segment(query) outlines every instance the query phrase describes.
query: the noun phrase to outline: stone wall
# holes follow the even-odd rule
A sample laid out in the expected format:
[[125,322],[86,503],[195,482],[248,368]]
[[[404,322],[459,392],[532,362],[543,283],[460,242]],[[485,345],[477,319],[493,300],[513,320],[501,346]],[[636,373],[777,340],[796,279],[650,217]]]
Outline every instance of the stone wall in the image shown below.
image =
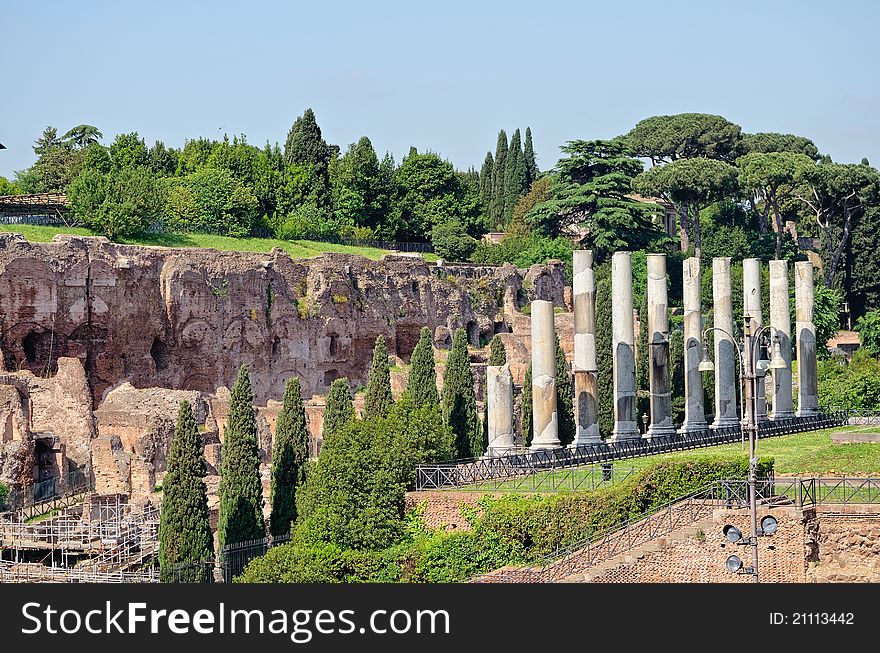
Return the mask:
[[488,493],[480,492],[434,491],[413,491],[406,494],[406,510],[417,508],[424,511],[421,519],[429,529],[443,528],[463,530],[470,530],[471,526],[464,516],[468,509],[475,509],[479,512],[478,503]]

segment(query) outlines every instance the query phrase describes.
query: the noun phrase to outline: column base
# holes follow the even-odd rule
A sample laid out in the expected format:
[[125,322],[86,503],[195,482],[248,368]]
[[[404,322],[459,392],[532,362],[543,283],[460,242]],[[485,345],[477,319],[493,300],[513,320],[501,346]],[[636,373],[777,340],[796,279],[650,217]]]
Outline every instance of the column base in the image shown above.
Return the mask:
[[628,440],[636,440],[641,439],[642,435],[635,422],[619,422],[621,423],[616,423],[610,439],[612,442]]
[[556,440],[555,443],[551,442],[545,442],[537,443],[533,441],[531,445],[528,449],[528,451],[538,451],[545,450],[560,449],[564,447],[559,440]]
[[822,414],[818,407],[811,407],[802,410],[798,409],[795,413],[795,417],[801,418],[802,417],[808,417]]
[[774,421],[787,419],[791,419],[795,417],[795,413],[792,411],[785,411],[787,412],[773,413],[769,414],[768,417],[769,421]]
[[677,435],[677,432],[674,426],[670,424],[666,425],[661,424],[656,426],[652,425],[649,426],[644,438],[649,439],[661,437],[668,437]]
[[577,439],[568,445],[568,449],[575,450],[580,447],[584,447],[602,444],[602,440],[598,434],[594,436],[589,436],[582,438]]
[[708,429],[708,425],[705,421],[699,422],[692,421],[683,423],[681,427],[677,431],[678,434],[686,434],[696,432],[700,432],[704,431]]
[[737,418],[733,418],[730,417],[716,420],[708,427],[712,430],[716,430],[724,428],[736,427],[740,425],[740,420]]

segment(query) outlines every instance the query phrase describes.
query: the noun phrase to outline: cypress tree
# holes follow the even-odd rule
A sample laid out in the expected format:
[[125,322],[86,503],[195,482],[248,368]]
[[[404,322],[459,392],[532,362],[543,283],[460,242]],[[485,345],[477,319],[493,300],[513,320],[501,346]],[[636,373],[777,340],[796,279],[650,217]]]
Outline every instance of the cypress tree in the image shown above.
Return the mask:
[[521,396],[521,421],[522,441],[524,447],[529,447],[533,438],[533,417],[532,394],[532,367],[530,363],[526,369]]
[[488,361],[488,365],[493,366],[498,366],[503,365],[507,362],[506,351],[503,341],[498,334],[495,334],[490,341],[489,347],[490,351]]
[[221,550],[225,545],[265,538],[265,526],[262,510],[263,500],[259,466],[259,450],[252,390],[247,367],[242,364],[232,390],[228,418],[221,451],[221,475],[218,492],[220,500],[218,527],[219,546]]
[[490,220],[494,226],[499,226],[503,223],[503,219],[505,202],[505,180],[506,162],[508,150],[508,143],[506,133],[503,129],[499,131],[494,161],[492,188],[492,201],[489,213]]
[[285,145],[284,158],[286,163],[308,167],[310,171],[309,183],[309,197],[320,208],[330,208],[330,187],[329,176],[330,148],[323,138],[312,108],[307,108],[303,115],[297,118],[289,131]]
[[574,416],[573,397],[573,387],[568,365],[565,354],[556,335],[556,346],[555,368],[556,376],[558,434],[559,440],[564,446],[574,441],[576,433],[576,425]]
[[639,307],[639,331],[637,335],[636,356],[637,396],[637,417],[640,425],[642,414],[650,414],[649,359],[648,328],[647,315],[647,299],[645,295]]
[[350,391],[348,379],[343,377],[333,381],[327,397],[323,419],[322,437],[325,443],[337,432],[355,419],[355,413],[353,405],[353,399]]
[[491,206],[494,180],[494,159],[491,152],[487,152],[487,154],[480,172],[480,197],[483,208],[487,214],[490,210]]
[[532,134],[529,126],[527,127],[525,132],[524,155],[527,177],[527,188],[530,188],[532,183],[538,178],[538,171],[535,154],[533,149]]
[[437,390],[435,364],[430,328],[422,327],[419,340],[413,351],[410,362],[410,369],[406,391],[409,398],[415,406],[421,407],[426,405],[439,406],[439,395]]
[[482,446],[482,433],[477,416],[473,374],[470,365],[465,329],[459,328],[454,332],[452,348],[448,357],[444,375],[441,405],[442,416],[453,432],[457,457],[462,458],[480,457],[483,453]]
[[276,537],[289,534],[291,526],[297,517],[295,501],[297,491],[304,481],[306,465],[308,458],[308,444],[309,438],[306,415],[300,385],[299,378],[292,378],[286,383],[282,409],[278,415],[273,443],[271,470],[271,505],[270,528],[272,535]]
[[521,196],[528,191],[526,163],[521,143],[520,129],[516,129],[511,139],[505,165],[504,200],[503,223],[508,225],[514,207]]
[[190,405],[187,401],[181,401],[175,431],[168,454],[167,471],[163,481],[163,503],[160,515],[159,544],[160,580],[164,582],[198,582],[204,579],[209,566],[197,564],[210,561],[213,556],[213,540],[210,526],[206,486],[202,480],[206,473],[206,467],[202,453],[202,443]]
[[393,399],[390,381],[390,371],[388,363],[388,354],[385,342],[384,336],[378,335],[376,341],[373,352],[372,364],[368,379],[363,412],[364,419],[385,418],[393,404]]
[[601,433],[607,436],[611,434],[614,422],[613,411],[613,368],[612,345],[612,321],[611,317],[613,296],[611,290],[610,266],[606,264],[596,268],[596,331],[598,398],[598,420]]

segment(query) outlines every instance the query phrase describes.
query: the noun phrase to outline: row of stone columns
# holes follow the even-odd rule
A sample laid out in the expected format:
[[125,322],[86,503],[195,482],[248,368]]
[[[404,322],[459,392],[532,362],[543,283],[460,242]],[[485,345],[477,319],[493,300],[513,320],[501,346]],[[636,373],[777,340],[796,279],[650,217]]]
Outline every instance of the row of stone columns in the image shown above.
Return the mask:
[[[592,251],[575,251],[573,265],[574,352],[573,371],[575,398],[576,433],[572,448],[601,442],[598,424],[598,381],[597,376],[595,283]],[[641,438],[636,411],[636,377],[631,252],[615,252],[611,260],[614,423],[611,441]],[[669,358],[669,328],[666,255],[650,253],[647,258],[647,341],[649,349],[650,426],[645,437],[673,436]],[[730,257],[713,258],[713,326],[715,357],[715,418],[710,428],[737,426],[741,417],[737,394],[737,365],[742,364],[734,335]],[[559,448],[555,367],[555,333],[553,303],[537,299],[531,306],[533,432],[532,449]],[[702,376],[698,366],[702,358],[703,334],[700,260],[690,257],[683,262],[685,414],[680,434],[706,430]],[[798,417],[818,413],[815,326],[813,322],[813,268],[810,262],[795,263],[796,329],[799,366]],[[770,261],[770,332],[776,336],[786,368],[773,371],[773,419],[792,418],[791,332],[787,262]],[[501,455],[514,449],[513,380],[508,366],[489,366],[487,382],[489,455]],[[761,326],[761,272],[759,259],[743,260],[743,314],[752,318],[753,332]],[[763,377],[758,378],[758,421],[768,420]]]

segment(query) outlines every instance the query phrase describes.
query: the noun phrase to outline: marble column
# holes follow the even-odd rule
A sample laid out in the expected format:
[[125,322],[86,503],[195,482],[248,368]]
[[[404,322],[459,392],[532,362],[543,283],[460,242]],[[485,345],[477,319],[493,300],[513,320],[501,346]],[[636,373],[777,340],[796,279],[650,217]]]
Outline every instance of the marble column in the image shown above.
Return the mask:
[[[758,258],[743,259],[743,317],[751,317],[751,331],[754,335],[762,325],[761,274],[761,264]],[[766,403],[765,370],[756,370],[757,380],[756,384],[757,388],[757,416],[758,424],[763,424],[768,421]]]
[[702,431],[707,428],[704,407],[704,395],[702,377],[699,367],[702,354],[701,274],[699,259],[692,257],[683,261],[684,339],[685,410],[685,419],[679,431],[683,433]]
[[497,457],[511,453],[514,448],[513,378],[508,365],[504,364],[500,366],[487,366],[487,416],[488,444],[486,455],[490,457]]
[[598,396],[595,323],[595,283],[593,267],[593,252],[589,250],[578,250],[573,253],[573,280],[574,338],[574,350],[573,373],[574,379],[576,431],[575,440],[568,446],[572,448],[601,442],[598,424]]
[[533,411],[533,439],[530,448],[534,450],[559,448],[561,444],[558,437],[557,399],[555,371],[555,351],[556,347],[555,336],[553,303],[545,300],[534,300],[531,305],[532,391]]
[[712,331],[714,343],[715,385],[715,416],[711,427],[715,429],[738,426],[740,419],[737,398],[737,370],[739,354],[733,336],[734,329],[731,293],[732,292],[730,264],[732,260],[728,257],[715,257],[713,261],[713,302],[714,330]]
[[817,379],[817,353],[816,330],[814,322],[814,271],[811,261],[795,262],[796,338],[798,369],[798,405],[796,416],[804,417],[819,414]]
[[631,252],[615,252],[612,257],[612,336],[613,370],[614,414],[613,440],[637,439],[641,437],[636,414],[636,391],[637,387],[634,350],[633,297]]
[[781,354],[787,368],[773,370],[773,403],[770,419],[776,420],[794,417],[792,391],[790,302],[787,264],[786,260],[771,260],[769,264],[770,302],[771,341],[771,359],[775,348],[775,340],[778,336]]
[[675,435],[675,429],[672,422],[669,356],[669,327],[666,254],[647,254],[647,331],[649,386],[650,390],[650,424],[647,431],[647,437],[651,438]]

